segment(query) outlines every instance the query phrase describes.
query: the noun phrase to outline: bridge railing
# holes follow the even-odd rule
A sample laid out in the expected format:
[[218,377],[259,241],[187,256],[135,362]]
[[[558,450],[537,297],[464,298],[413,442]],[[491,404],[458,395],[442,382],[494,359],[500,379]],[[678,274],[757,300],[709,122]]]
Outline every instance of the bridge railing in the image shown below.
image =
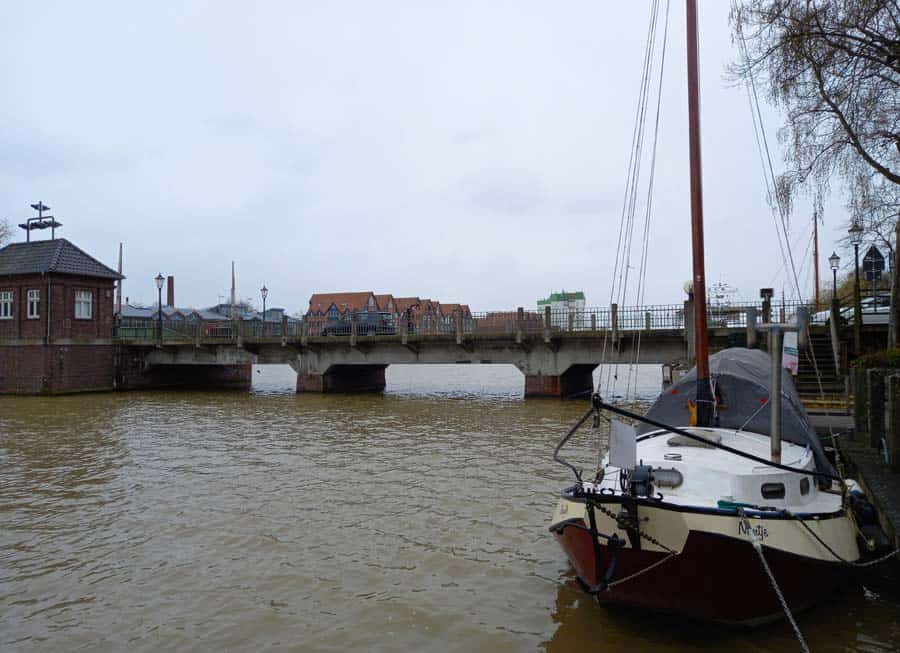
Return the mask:
[[[309,317],[302,320],[286,319],[281,321],[229,320],[204,321],[180,319],[163,319],[162,324],[162,341],[189,340],[210,340],[226,342],[248,339],[284,338],[294,340],[302,337],[399,336],[404,334],[417,336],[488,335],[530,335],[584,332],[609,332],[630,333],[659,330],[680,330],[685,328],[685,304],[611,307],[587,307],[583,309],[490,311],[445,315],[394,315],[380,313],[361,318],[330,320],[325,317]],[[745,328],[750,309],[756,309],[758,322],[763,320],[761,301],[708,305],[707,317],[709,328]],[[159,338],[159,323],[155,320],[132,318],[118,321],[114,329],[114,337],[121,340],[155,341]],[[772,302],[771,319],[785,322],[794,319],[798,307],[804,302]],[[813,313],[810,307],[810,315],[812,323],[825,323],[828,312]]]

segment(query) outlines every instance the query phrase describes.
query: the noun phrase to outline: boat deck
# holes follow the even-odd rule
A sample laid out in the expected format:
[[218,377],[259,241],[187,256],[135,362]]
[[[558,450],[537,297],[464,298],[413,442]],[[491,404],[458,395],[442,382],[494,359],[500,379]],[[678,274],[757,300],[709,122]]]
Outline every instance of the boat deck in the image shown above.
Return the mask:
[[[669,487],[659,484],[656,490],[663,494],[668,502],[684,506],[717,508],[721,502],[789,509],[797,513],[831,513],[841,508],[841,495],[820,491],[811,477],[775,468],[713,447],[682,444],[677,444],[684,439],[669,432],[655,432],[646,435],[637,443],[637,459],[656,468],[673,469],[682,475],[682,483],[676,487]],[[770,440],[768,436],[745,431],[686,427],[687,431],[703,437],[719,438],[719,443],[765,459],[770,457]],[[814,470],[813,453],[808,447],[782,441],[782,463],[791,467]],[[618,491],[618,475],[613,469],[599,485],[606,490]],[[781,497],[764,495],[764,486],[783,486]]]

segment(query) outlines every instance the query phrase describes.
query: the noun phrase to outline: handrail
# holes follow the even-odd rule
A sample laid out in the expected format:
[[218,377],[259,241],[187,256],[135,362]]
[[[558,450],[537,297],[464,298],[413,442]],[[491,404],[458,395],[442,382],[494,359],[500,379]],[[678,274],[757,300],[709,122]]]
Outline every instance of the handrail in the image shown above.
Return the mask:
[[[301,319],[287,318],[281,321],[233,320],[162,319],[163,341],[179,339],[222,340],[285,339],[381,336],[430,336],[539,335],[550,337],[563,333],[600,334],[613,332],[619,338],[642,332],[685,329],[685,314],[689,303],[639,306],[592,307],[565,309],[482,311],[443,315],[435,313],[418,314],[358,313],[350,317],[331,319],[326,316],[307,316]],[[762,302],[710,303],[706,306],[709,328],[746,328],[748,314],[753,311],[760,315],[763,308]],[[114,337],[123,340],[159,340],[159,321],[154,318],[120,318],[114,328]],[[788,301],[773,301],[769,306],[772,315],[787,320],[802,306],[808,306],[808,302]],[[824,311],[812,316],[815,323],[825,323]]]

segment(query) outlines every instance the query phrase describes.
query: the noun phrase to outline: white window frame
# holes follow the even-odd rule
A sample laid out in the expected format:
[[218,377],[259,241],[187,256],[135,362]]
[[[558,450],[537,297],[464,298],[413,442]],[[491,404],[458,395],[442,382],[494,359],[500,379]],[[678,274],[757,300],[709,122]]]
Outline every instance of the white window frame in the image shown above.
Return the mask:
[[0,291],[0,320],[11,320],[14,316],[14,301],[15,293],[11,290]]
[[26,312],[27,319],[40,319],[40,289],[28,289],[26,297],[27,299],[27,314]]
[[74,315],[75,319],[84,320],[92,320],[93,291],[89,290],[75,290],[75,297],[74,308],[75,312]]

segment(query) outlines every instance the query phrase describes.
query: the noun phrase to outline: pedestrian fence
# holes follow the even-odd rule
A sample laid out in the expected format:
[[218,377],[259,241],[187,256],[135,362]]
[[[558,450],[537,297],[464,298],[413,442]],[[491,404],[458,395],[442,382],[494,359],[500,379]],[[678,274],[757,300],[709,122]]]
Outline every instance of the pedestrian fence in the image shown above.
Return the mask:
[[[550,336],[568,333],[596,333],[619,334],[683,329],[694,320],[692,304],[686,303],[664,305],[591,307],[580,309],[561,309],[466,312],[457,311],[448,315],[409,313],[359,312],[336,318],[325,316],[286,317],[279,321],[178,319],[124,318],[117,321],[114,331],[115,338],[127,341],[179,341],[294,340],[302,338],[358,338],[374,336],[397,336],[403,340],[411,336],[505,336],[535,335]],[[746,328],[748,314],[755,310],[758,321],[794,321],[798,307],[807,306],[812,324],[827,323],[829,312],[815,312],[807,303],[786,301],[766,305],[762,302],[710,304],[706,307],[708,328]]]

